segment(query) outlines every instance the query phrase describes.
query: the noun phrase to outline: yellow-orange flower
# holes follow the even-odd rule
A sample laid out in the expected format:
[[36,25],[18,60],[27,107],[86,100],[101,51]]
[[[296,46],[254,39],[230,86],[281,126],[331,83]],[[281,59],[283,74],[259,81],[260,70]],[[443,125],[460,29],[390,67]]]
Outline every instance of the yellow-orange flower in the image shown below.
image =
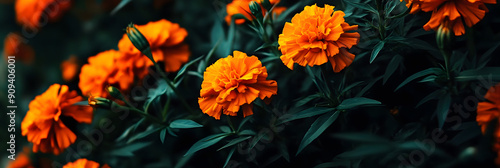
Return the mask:
[[71,0],[16,0],[15,7],[16,14],[16,18],[17,22],[28,27],[32,29],[38,28],[41,26],[40,23],[46,23],[49,21],[54,21],[58,19],[62,14],[70,8],[71,4]]
[[[136,28],[142,33],[149,43],[154,58],[156,62],[163,62],[165,65],[165,72],[174,72],[180,69],[181,66],[189,60],[190,53],[188,45],[184,43],[184,40],[188,34],[186,30],[178,25],[162,18],[161,20],[147,23],[146,25],[135,25]],[[123,57],[118,60],[124,64],[132,64],[135,68],[133,69],[140,69],[146,72],[136,72],[136,74],[147,74],[147,67],[154,65],[146,56],[142,55],[140,51],[136,49],[129,39],[126,33],[119,42],[118,47],[121,52],[125,53],[124,57]]]
[[52,153],[56,155],[60,154],[62,151],[76,141],[76,135],[61,121],[61,116],[64,116],[72,118],[77,122],[90,124],[92,122],[93,110],[90,106],[74,105],[73,104],[78,102],[84,100],[76,91],[69,91],[69,87],[65,85],[53,84],[42,94],[36,97],[29,105],[29,109],[21,124],[22,135],[27,137],[28,141],[33,143],[33,152]]
[[252,105],[251,103],[257,98],[264,100],[265,98],[269,98],[273,95],[277,94],[277,85],[276,81],[266,79],[268,75],[266,67],[263,66],[256,56],[247,56],[247,54],[239,51],[234,51],[232,56],[230,55],[226,58],[222,58],[216,61],[215,63],[208,67],[204,73],[204,79],[201,86],[200,95],[198,102],[202,111],[218,120],[220,119],[221,113],[232,116],[236,116],[241,107],[243,112],[243,116],[245,117],[253,114]]
[[[225,20],[227,24],[231,24],[231,20],[233,16],[237,14],[241,14],[250,20],[253,20],[253,16],[251,12],[249,7],[249,3],[253,1],[257,2],[260,6],[260,3],[261,5],[263,0],[233,0],[232,2],[226,5],[226,10],[227,14],[225,18]],[[274,11],[273,9],[273,14],[279,15],[280,14],[287,8],[283,7],[275,7]],[[234,24],[243,24],[245,21],[245,19],[236,19]],[[269,0],[269,1],[272,5],[276,4],[280,2],[280,0]],[[263,15],[264,15],[266,11],[262,6],[262,11]]]
[[357,25],[350,26],[344,19],[345,14],[341,11],[334,11],[334,6],[327,5],[323,8],[313,5],[311,6],[306,6],[303,11],[295,15],[290,22],[286,23],[283,29],[283,33],[279,35],[278,43],[282,54],[281,59],[286,66],[292,69],[295,62],[302,66],[310,65],[308,66],[321,65],[329,61],[333,68],[334,72],[339,72],[353,62],[355,55],[351,53],[347,50],[358,43],[360,36],[356,31],[351,33],[347,31],[357,30]]
[[477,115],[476,120],[481,127],[483,134],[486,130],[488,125],[492,120],[497,119],[497,128],[493,129],[495,130],[494,134],[496,141],[493,148],[499,155],[494,162],[498,165],[500,165],[500,117],[500,83],[490,88],[484,97],[489,101],[483,102],[479,102],[477,108]]
[[[70,162],[63,166],[63,168],[99,168],[100,164],[96,162],[88,160],[84,158],[83,159],[79,159],[73,162]],[[100,167],[101,168],[111,168],[106,164]]]
[[413,6],[410,13],[415,13],[419,11],[430,12],[432,11],[432,15],[430,19],[423,27],[426,30],[436,30],[442,25],[452,30],[456,36],[464,35],[465,31],[463,20],[467,26],[471,27],[481,20],[485,15],[488,10],[485,5],[485,3],[490,4],[496,4],[496,0],[406,0],[408,8],[412,3]]
[[122,52],[114,50],[109,50],[100,53],[88,59],[88,64],[83,65],[81,69],[80,77],[79,86],[83,94],[88,96],[92,95],[98,97],[109,97],[108,93],[105,90],[107,86],[114,86],[124,91],[129,90],[134,81],[134,74],[133,70],[132,65],[128,64],[121,64],[117,63],[118,58],[126,57]]
[[4,42],[4,55],[7,60],[8,55],[9,56],[15,56],[16,61],[20,61],[23,62],[27,64],[31,64],[33,62],[35,54],[33,48],[30,46],[24,43],[21,36],[16,33],[9,33],[5,39]]
[[74,79],[78,73],[79,69],[80,69],[78,60],[76,56],[72,55],[71,57],[61,63],[60,68],[61,66],[62,77],[64,81],[70,81]]

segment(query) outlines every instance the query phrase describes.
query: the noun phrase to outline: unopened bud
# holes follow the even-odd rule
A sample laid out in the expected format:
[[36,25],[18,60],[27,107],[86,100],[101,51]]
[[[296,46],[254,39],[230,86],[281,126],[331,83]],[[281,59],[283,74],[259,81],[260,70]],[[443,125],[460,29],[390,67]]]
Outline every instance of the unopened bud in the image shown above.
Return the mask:
[[261,3],[264,8],[268,11],[270,11],[272,7],[273,6],[269,0],[262,0]]
[[143,54],[147,56],[152,62],[156,64],[152,55],[149,42],[147,40],[141,32],[136,28],[134,24],[132,24],[132,23],[128,25],[126,29],[126,33],[129,39],[134,46]]
[[257,2],[253,1],[252,0],[249,4],[249,7],[252,14],[256,17],[258,17],[262,15],[262,12],[261,7]]
[[93,107],[100,107],[109,108],[111,104],[111,100],[104,98],[100,97],[96,97],[90,96],[88,100],[88,104]]
[[110,95],[115,98],[122,100],[123,98],[123,96],[121,92],[117,88],[112,86],[108,86],[106,89],[109,94]]

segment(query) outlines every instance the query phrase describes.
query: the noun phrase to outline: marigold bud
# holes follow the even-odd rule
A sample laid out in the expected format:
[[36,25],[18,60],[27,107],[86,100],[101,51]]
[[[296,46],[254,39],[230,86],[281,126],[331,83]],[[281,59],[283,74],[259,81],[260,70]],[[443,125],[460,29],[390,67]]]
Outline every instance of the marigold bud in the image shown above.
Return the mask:
[[152,55],[150,45],[149,43],[142,33],[136,28],[134,24],[133,25],[132,23],[128,25],[126,29],[126,33],[129,39],[134,46],[143,54],[147,56],[152,62],[156,64],[156,63]]
[[111,104],[111,100],[104,98],[100,97],[96,97],[91,96],[88,100],[88,104],[93,107],[100,107],[109,108]]
[[249,4],[249,7],[252,14],[256,17],[258,17],[262,15],[262,11],[261,7],[257,2],[253,1],[252,0]]
[[115,98],[122,100],[123,100],[123,96],[121,92],[117,88],[112,86],[108,86],[106,89],[109,94],[110,95]]

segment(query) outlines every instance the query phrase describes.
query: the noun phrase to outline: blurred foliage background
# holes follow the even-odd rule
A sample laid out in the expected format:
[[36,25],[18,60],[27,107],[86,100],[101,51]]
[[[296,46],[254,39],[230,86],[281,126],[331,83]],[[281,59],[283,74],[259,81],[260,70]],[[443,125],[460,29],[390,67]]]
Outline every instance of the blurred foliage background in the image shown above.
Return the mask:
[[[205,67],[237,50],[258,56],[269,73],[268,79],[276,80],[280,89],[270,105],[257,101],[253,116],[245,118],[241,116],[231,118],[233,125],[249,131],[225,136],[216,144],[186,156],[186,152],[202,138],[221,133],[231,133],[227,119],[216,120],[202,113],[197,102],[202,79],[193,75],[187,75],[178,89],[194,111],[185,113],[180,105],[171,109],[177,114],[173,119],[185,118],[195,121],[204,127],[174,130],[169,134],[156,129],[136,115],[127,115],[125,119],[119,119],[123,115],[98,108],[94,113],[94,121],[91,125],[66,123],[78,136],[77,141],[61,155],[33,154],[30,158],[47,158],[62,165],[80,158],[84,158],[115,167],[335,167],[493,167],[496,154],[492,149],[492,133],[483,135],[475,119],[477,102],[482,101],[487,89],[499,81],[498,68],[471,74],[477,78],[455,83],[452,87],[430,78],[420,78],[398,88],[407,78],[423,70],[434,67],[440,68],[444,61],[435,42],[436,31],[425,31],[422,27],[428,20],[430,13],[421,12],[415,15],[408,15],[405,3],[398,0],[383,0],[386,14],[381,20],[378,14],[366,11],[367,6],[376,7],[375,0],[322,0],[314,1],[282,0],[279,5],[287,7],[287,11],[275,20],[273,29],[277,34],[281,33],[284,24],[307,5],[318,4],[329,4],[346,13],[346,23],[359,25],[360,43],[350,51],[356,55],[354,62],[340,73],[333,73],[329,64],[311,68],[297,67],[291,72],[273,51],[277,51],[277,44],[268,48],[255,32],[246,25],[228,25],[224,20],[227,0],[134,0],[112,13],[121,0],[74,0],[71,9],[55,22],[48,23],[31,37],[26,37],[25,42],[35,50],[34,61],[30,64],[16,62],[16,125],[17,152],[30,145],[20,133],[20,124],[31,100],[55,83],[66,84],[73,90],[78,90],[78,78],[66,82],[62,77],[61,63],[75,55],[80,66],[87,63],[87,58],[105,50],[114,49],[125,32],[124,28],[130,23],[141,25],[151,21],[166,19],[179,24],[189,32],[185,42],[190,45],[191,55],[190,60],[207,56],[213,49],[213,58],[197,62],[187,69],[202,75]],[[468,29],[465,35],[453,38],[451,63],[455,68],[457,77],[461,71],[500,66],[500,50],[495,49],[500,45],[500,6],[487,4],[489,11],[479,23]],[[16,32],[22,34],[22,26],[16,23],[13,1],[6,0],[0,2],[0,39],[4,39],[10,33]],[[328,114],[337,117],[331,125],[322,126],[310,143],[299,150],[305,135],[315,123],[321,123],[318,118]],[[0,58],[0,106],[5,107],[7,103],[6,60]],[[443,98],[431,93],[444,87],[456,89],[449,102],[442,102]],[[108,121],[115,126],[112,132],[103,134],[99,124]],[[451,108],[447,120],[438,120],[436,109],[441,108],[447,110]],[[353,108],[331,107],[326,97],[337,96],[336,105],[342,104]],[[9,133],[3,130],[0,134],[3,150]],[[1,117],[2,130],[9,122],[7,117]],[[7,163],[6,150],[1,155],[2,165]],[[235,145],[221,150],[217,150],[232,141]],[[380,23],[386,25],[384,30],[376,29]],[[475,80],[484,75],[486,82]],[[360,104],[345,102],[350,99]],[[168,77],[176,77],[175,72]],[[381,48],[380,41],[385,41]]]

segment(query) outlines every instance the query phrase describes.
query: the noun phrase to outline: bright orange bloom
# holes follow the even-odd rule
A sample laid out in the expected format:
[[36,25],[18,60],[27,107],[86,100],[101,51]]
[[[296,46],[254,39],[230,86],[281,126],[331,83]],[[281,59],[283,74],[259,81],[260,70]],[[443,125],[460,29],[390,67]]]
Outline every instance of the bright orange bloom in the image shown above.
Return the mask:
[[80,69],[78,60],[76,56],[72,55],[71,57],[61,63],[61,65],[62,77],[64,81],[70,81],[74,79],[78,73],[78,72]]
[[239,51],[234,51],[233,53],[234,57],[230,55],[226,58],[222,58],[216,61],[215,63],[208,67],[204,73],[204,80],[201,85],[200,96],[198,102],[202,111],[218,120],[220,119],[221,113],[232,116],[236,116],[241,107],[243,110],[243,116],[245,117],[253,114],[252,103],[257,97],[263,100],[277,94],[277,85],[276,81],[266,79],[268,75],[266,67],[263,66],[256,56],[252,56],[248,57],[247,54]]
[[[177,24],[164,19],[150,23],[144,25],[134,25],[144,36],[148,40],[154,58],[156,62],[164,62],[166,72],[174,72],[180,69],[181,66],[189,60],[190,53],[188,45],[184,43],[184,39],[188,34],[186,30]],[[119,61],[123,62],[123,64],[132,64],[135,69],[139,69],[146,70],[145,72],[134,72],[137,74],[147,74],[147,66],[148,67],[154,64],[138,50],[135,47],[131,42],[125,33],[119,42],[118,47],[121,52],[124,52],[126,57],[122,57]]]
[[33,48],[23,42],[22,41],[22,37],[16,33],[9,33],[5,39],[4,42],[4,55],[7,60],[8,55],[9,56],[15,56],[16,61],[20,61],[26,63],[26,64],[30,64],[33,62],[35,54]]
[[308,66],[321,65],[329,61],[333,68],[334,72],[339,72],[353,62],[355,55],[351,53],[347,50],[358,43],[360,36],[358,32],[349,33],[348,31],[357,30],[358,26],[356,25],[351,26],[344,21],[345,12],[339,11],[334,11],[334,6],[327,5],[323,8],[314,5],[310,6],[306,6],[303,11],[295,15],[290,22],[286,23],[283,29],[283,33],[279,35],[278,43],[282,54],[281,59],[286,66],[293,70],[294,63],[304,66]]
[[60,117],[63,116],[70,117],[77,121],[77,122],[90,124],[92,122],[93,110],[90,106],[74,105],[73,104],[78,102],[84,100],[76,91],[69,91],[69,87],[65,85],[53,84],[48,88],[46,92],[36,97],[29,105],[29,109],[21,124],[22,135],[27,137],[28,141],[33,143],[33,152],[53,153],[53,154],[57,155],[70,145],[75,142],[76,136],[70,129],[66,127]]
[[495,162],[498,165],[500,165],[500,117],[500,83],[490,88],[484,97],[489,101],[485,102],[479,102],[477,108],[477,115],[476,120],[481,127],[483,134],[486,130],[488,125],[492,120],[497,119],[497,128],[495,128],[494,136],[495,136],[496,141],[494,146],[494,150],[499,154]]
[[29,148],[25,147],[23,151],[24,152],[19,153],[15,159],[14,161],[9,162],[9,165],[8,163],[7,168],[34,168],[29,157]]
[[408,8],[412,3],[413,6],[410,13],[415,13],[421,10],[425,12],[432,12],[431,19],[422,27],[426,30],[437,30],[442,23],[446,27],[452,30],[456,36],[464,35],[465,31],[464,25],[462,19],[468,27],[471,27],[481,20],[485,15],[488,10],[485,5],[485,3],[492,4],[496,4],[496,0],[406,0]]
[[16,16],[17,22],[28,27],[32,29],[38,28],[48,21],[53,21],[57,20],[60,16],[70,8],[71,4],[71,0],[16,0],[15,6]]
[[124,91],[129,90],[134,81],[134,74],[133,69],[131,64],[118,64],[117,60],[123,57],[126,57],[122,52],[114,50],[109,50],[100,53],[88,59],[88,64],[83,65],[80,75],[79,87],[84,95],[90,96],[90,95],[98,97],[109,97],[108,93],[105,90],[107,86],[114,86]]
[[[63,168],[99,168],[100,164],[96,162],[88,160],[84,158],[83,159],[79,159],[73,162],[70,162],[63,166]],[[111,168],[106,164],[100,167],[101,168]]]
[[[231,24],[231,20],[233,16],[237,14],[241,14],[251,21],[252,19],[253,21],[253,16],[249,7],[250,2],[254,1],[261,5],[263,0],[233,0],[231,3],[227,4],[226,9],[227,14],[225,18],[225,20],[227,24]],[[273,14],[280,15],[285,9],[286,11],[286,7],[275,7],[274,11],[273,9]],[[234,24],[243,24],[245,21],[245,19],[236,19]],[[280,0],[270,0],[271,6],[280,2]],[[262,6],[262,14],[264,15],[266,11]]]

